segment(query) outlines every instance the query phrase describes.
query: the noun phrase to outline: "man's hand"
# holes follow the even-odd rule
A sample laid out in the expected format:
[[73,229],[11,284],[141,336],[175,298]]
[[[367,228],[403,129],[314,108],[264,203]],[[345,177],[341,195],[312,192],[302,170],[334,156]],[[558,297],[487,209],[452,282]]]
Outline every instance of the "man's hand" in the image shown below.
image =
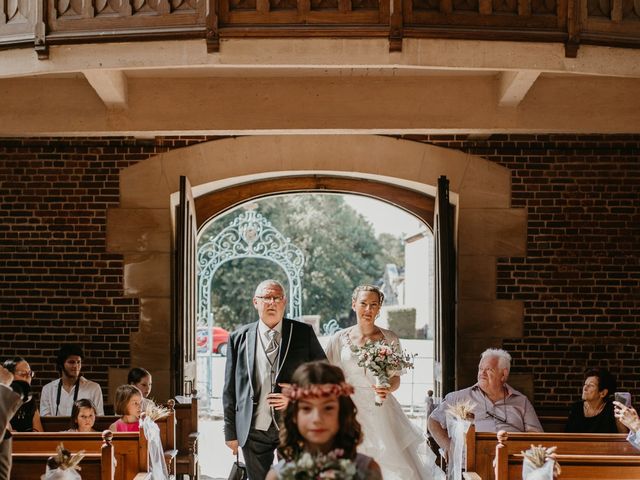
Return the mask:
[[288,405],[289,401],[288,397],[285,396],[281,393],[271,393],[267,395],[267,401],[268,405],[278,411],[286,409]]
[[232,441],[227,441],[225,442],[226,446],[232,450],[233,455],[237,455],[238,453],[238,441],[236,440],[230,440]]
[[2,366],[0,366],[0,383],[6,385],[6,386],[10,386],[13,381],[14,377],[13,373],[12,373],[8,370]]

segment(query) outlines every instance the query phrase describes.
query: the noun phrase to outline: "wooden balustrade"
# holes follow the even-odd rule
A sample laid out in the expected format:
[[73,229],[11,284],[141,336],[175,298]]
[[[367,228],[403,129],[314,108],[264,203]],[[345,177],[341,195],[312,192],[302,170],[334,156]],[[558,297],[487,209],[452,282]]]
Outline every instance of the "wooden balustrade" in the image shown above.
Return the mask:
[[49,44],[193,38],[206,38],[211,50],[216,50],[220,37],[371,37],[388,36],[391,50],[401,50],[402,38],[455,38],[563,42],[569,46],[568,53],[574,53],[580,42],[621,47],[640,47],[640,2],[636,0],[316,0],[0,0],[0,49],[31,45],[44,55]]

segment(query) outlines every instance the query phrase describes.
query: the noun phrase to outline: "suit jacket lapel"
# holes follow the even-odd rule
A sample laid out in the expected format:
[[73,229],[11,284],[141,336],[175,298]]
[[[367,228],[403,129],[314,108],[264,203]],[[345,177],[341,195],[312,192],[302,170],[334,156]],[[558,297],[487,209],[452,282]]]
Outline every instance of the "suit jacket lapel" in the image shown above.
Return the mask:
[[254,387],[254,379],[255,357],[257,337],[258,327],[257,321],[247,332],[247,338],[245,347],[246,349],[247,365],[247,369],[252,392],[257,391]]
[[279,366],[278,371],[278,375],[280,370],[284,364],[289,351],[289,348],[293,331],[293,321],[285,318],[282,322],[283,322],[282,335],[282,340],[280,346],[278,364]]

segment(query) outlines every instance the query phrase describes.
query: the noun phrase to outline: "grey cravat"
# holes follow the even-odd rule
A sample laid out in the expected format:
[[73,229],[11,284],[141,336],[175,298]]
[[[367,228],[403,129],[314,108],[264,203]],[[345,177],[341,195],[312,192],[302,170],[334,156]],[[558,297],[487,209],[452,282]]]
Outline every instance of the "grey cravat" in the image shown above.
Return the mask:
[[279,336],[277,330],[268,330],[267,334],[269,341],[265,348],[265,352],[271,364],[275,364],[275,362],[279,346]]

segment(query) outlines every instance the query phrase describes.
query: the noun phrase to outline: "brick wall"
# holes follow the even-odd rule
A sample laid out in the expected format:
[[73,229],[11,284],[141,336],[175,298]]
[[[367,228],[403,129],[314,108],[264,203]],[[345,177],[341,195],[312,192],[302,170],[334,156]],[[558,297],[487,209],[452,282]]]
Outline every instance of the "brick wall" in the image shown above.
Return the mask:
[[[640,136],[492,136],[489,140],[471,141],[455,136],[404,137],[473,153],[510,168],[513,173],[513,206],[528,209],[528,249],[526,258],[498,258],[497,298],[525,301],[525,338],[505,340],[504,347],[514,354],[514,373],[534,373],[537,405],[565,404],[568,396],[579,396],[582,369],[588,365],[607,366],[619,375],[622,387],[640,395],[640,364],[638,315],[640,284]],[[118,174],[121,169],[158,153],[203,141],[202,136],[143,140],[121,138],[101,139],[0,139],[0,355],[3,359],[18,354],[28,358],[39,375],[33,380],[37,390],[55,375],[53,364],[55,352],[60,342],[77,341],[87,344],[86,376],[107,385],[107,367],[129,367],[129,334],[136,329],[139,315],[137,301],[123,296],[121,256],[106,253],[106,211],[119,202]]]
[[503,347],[512,353],[514,360],[513,373],[530,373],[534,375],[535,405],[567,404],[567,399],[579,399],[584,368],[595,366],[608,368],[618,376],[619,389],[630,390],[635,397],[640,394],[640,221],[640,136],[497,135],[483,141],[468,141],[461,137],[432,136],[418,140],[465,151],[499,163],[512,171],[512,206],[526,208],[528,217],[527,257],[499,258],[497,264],[497,298],[524,301],[524,339],[506,339]]
[[108,367],[128,367],[130,362],[129,334],[138,328],[139,311],[137,299],[123,297],[123,256],[106,253],[106,210],[119,204],[119,171],[127,166],[169,149],[181,147],[203,139],[187,138],[139,140],[122,138],[106,139],[26,139],[0,139],[0,356],[2,360],[17,355],[27,358],[36,374],[33,384],[39,393],[41,386],[57,376],[54,364],[56,351],[62,342],[84,343],[86,360],[82,370],[87,377],[100,383],[106,392]]

